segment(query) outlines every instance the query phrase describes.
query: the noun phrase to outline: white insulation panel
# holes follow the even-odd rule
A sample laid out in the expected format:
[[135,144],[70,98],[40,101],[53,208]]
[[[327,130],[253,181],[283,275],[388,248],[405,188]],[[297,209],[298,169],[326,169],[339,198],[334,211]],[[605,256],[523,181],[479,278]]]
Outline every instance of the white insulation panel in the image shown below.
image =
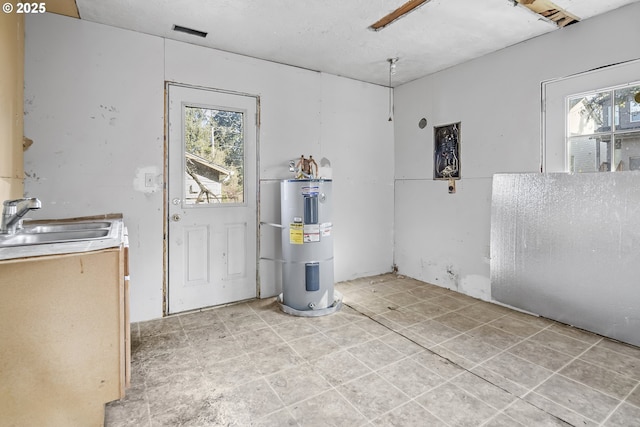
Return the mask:
[[490,269],[492,296],[495,300],[539,315],[636,345],[640,345],[640,172],[616,172],[610,173],[560,174],[498,174],[493,177],[490,249],[491,256]]

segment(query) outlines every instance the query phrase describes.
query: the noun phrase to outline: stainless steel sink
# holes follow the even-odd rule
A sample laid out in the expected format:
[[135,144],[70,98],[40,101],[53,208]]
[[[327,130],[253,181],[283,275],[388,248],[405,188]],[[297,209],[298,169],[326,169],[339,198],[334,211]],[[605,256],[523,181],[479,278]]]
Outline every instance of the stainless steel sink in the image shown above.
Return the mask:
[[54,223],[46,223],[26,224],[24,228],[20,229],[14,234],[0,234],[0,247],[24,246],[31,245],[71,242],[104,239],[116,237],[118,231],[113,222],[109,221],[84,221],[82,222]]
[[77,222],[58,224],[26,225],[22,230],[23,233],[45,233],[62,232],[78,230],[88,230],[109,229],[111,226],[111,222],[101,221],[93,221],[89,222]]
[[65,242],[106,238],[109,233],[109,229],[100,229],[96,230],[79,230],[55,232],[37,233],[18,233],[6,236],[0,236],[0,246],[18,246],[40,244]]

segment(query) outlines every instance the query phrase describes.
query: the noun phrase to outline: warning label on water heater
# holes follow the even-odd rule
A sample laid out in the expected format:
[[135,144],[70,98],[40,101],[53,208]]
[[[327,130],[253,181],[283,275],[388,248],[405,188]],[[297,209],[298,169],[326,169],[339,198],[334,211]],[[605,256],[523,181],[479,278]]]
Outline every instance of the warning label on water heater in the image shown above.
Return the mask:
[[304,227],[304,238],[303,238],[305,243],[314,242],[319,242],[320,240],[320,228],[319,224],[305,224]]
[[289,226],[290,244],[303,244],[304,242],[303,231],[303,224],[301,223],[291,223]]

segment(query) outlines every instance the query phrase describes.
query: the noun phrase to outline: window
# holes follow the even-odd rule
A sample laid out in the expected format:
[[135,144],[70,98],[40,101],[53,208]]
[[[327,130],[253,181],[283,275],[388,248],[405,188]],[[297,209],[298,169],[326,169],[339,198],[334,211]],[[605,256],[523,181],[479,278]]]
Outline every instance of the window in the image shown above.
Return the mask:
[[184,110],[185,172],[185,187],[184,200],[187,205],[198,205],[216,203],[242,203],[244,199],[244,139],[243,130],[244,118],[242,112],[230,111],[218,109],[192,106],[186,106]]
[[635,170],[640,169],[638,158],[640,158],[640,104],[636,101],[640,100],[640,81],[632,84],[567,96],[566,111],[566,140],[568,167],[570,172],[597,172]]

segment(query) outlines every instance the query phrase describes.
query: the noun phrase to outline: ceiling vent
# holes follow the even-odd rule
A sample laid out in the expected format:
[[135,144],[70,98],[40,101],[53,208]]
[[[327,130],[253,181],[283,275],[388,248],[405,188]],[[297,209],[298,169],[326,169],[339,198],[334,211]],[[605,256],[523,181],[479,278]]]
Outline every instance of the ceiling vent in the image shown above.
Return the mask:
[[208,33],[206,32],[201,31],[181,26],[177,25],[174,25],[173,28],[174,31],[180,32],[200,37],[204,38],[206,37]]

